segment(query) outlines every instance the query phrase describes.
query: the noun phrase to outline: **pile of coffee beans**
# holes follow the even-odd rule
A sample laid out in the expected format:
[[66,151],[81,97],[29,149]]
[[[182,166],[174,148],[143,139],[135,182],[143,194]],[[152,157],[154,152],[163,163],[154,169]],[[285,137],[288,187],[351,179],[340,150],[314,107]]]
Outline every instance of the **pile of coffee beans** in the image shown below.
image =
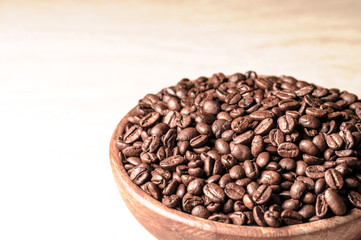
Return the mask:
[[338,215],[344,215],[354,208],[361,208],[361,163],[359,159],[361,152],[361,102],[355,94],[335,89],[329,89],[287,76],[258,76],[253,70],[244,74],[238,73],[229,76],[219,73],[209,78],[201,77],[193,81],[184,78],[174,86],[165,88],[156,94],[149,94],[140,100],[130,116],[124,132],[116,143],[124,167],[128,173],[131,180],[149,195],[169,207],[203,218],[225,223],[276,227],[314,221]]

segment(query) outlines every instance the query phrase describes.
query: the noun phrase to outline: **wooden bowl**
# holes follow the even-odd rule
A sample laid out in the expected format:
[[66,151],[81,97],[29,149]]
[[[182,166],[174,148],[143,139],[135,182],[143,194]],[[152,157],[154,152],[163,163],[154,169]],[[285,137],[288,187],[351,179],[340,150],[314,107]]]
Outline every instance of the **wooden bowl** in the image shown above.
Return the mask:
[[154,236],[158,239],[170,240],[203,239],[207,240],[214,239],[245,240],[278,239],[276,240],[285,239],[304,240],[308,239],[317,240],[356,240],[361,239],[361,209],[355,209],[345,216],[336,216],[331,218],[309,223],[305,223],[298,225],[287,226],[279,228],[248,226],[241,226],[216,222],[200,218],[172,209],[168,208],[160,202],[152,198],[131,181],[118,155],[119,151],[115,145],[118,138],[123,131],[127,122],[127,117],[132,113],[130,112],[120,121],[113,134],[110,145],[110,156],[112,171],[121,195],[128,208],[137,220]]

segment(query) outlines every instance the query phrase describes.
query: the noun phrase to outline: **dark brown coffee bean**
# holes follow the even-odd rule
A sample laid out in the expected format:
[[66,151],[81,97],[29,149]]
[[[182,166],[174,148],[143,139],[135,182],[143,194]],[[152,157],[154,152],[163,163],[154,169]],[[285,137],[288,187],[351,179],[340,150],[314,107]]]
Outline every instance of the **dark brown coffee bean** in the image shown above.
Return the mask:
[[324,152],[327,148],[327,144],[325,138],[323,134],[320,134],[316,136],[312,139],[313,144],[318,148],[319,152]]
[[315,182],[311,179],[307,177],[303,176],[299,176],[295,179],[298,180],[299,180],[303,182],[306,186],[307,190],[312,191],[314,190],[315,186]]
[[257,135],[262,135],[262,136],[269,133],[269,132],[274,126],[274,122],[272,118],[267,118],[263,120],[257,125],[258,126],[254,129],[254,133]]
[[300,103],[298,101],[291,99],[287,99],[283,100],[278,103],[278,107],[283,111],[297,109],[299,107]]
[[239,179],[243,178],[245,174],[244,170],[240,165],[236,165],[234,166],[229,170],[229,174],[231,178],[236,180]]
[[211,199],[211,201],[216,203],[220,203],[225,201],[226,196],[224,192],[220,186],[214,183],[208,183],[210,184],[206,184],[203,188],[203,192],[207,197]]
[[277,129],[274,129],[270,131],[269,135],[269,139],[272,145],[274,146],[278,146],[282,143],[284,142],[284,134],[281,130]]
[[292,143],[286,142],[279,144],[277,151],[278,153],[281,157],[292,158],[294,158],[298,156],[299,154],[299,150],[297,145]]
[[292,186],[290,190],[290,194],[293,200],[294,199],[299,200],[303,194],[306,190],[307,189],[306,185],[303,181],[297,180],[296,180]]
[[357,166],[355,165],[359,164],[359,161],[357,157],[341,157],[336,159],[336,163],[340,165],[341,164],[345,164],[350,167]]
[[252,120],[261,121],[267,118],[272,118],[274,117],[274,113],[272,111],[268,110],[259,110],[254,112],[253,112],[249,115]]
[[324,218],[327,213],[328,209],[328,205],[325,199],[325,194],[323,193],[317,196],[315,208],[316,212],[316,216],[320,218]]
[[248,118],[240,117],[238,117],[232,121],[231,126],[232,130],[237,133],[241,133],[245,132],[249,125],[249,122]]
[[252,199],[255,203],[260,205],[266,203],[270,198],[272,194],[272,188],[266,185],[262,185],[253,193],[252,198]]
[[214,115],[218,114],[220,110],[220,106],[218,102],[209,100],[203,103],[203,112],[207,113],[208,114],[214,114]]
[[282,204],[282,208],[285,209],[297,210],[300,206],[300,202],[299,200],[291,199],[286,199]]
[[155,125],[150,131],[150,135],[153,135],[158,137],[162,137],[162,135],[163,135],[169,130],[169,126],[167,124],[163,123],[159,123]]
[[306,114],[317,118],[323,118],[327,116],[327,112],[325,110],[318,108],[312,107],[308,107],[310,108],[306,108]]
[[281,226],[282,222],[280,215],[280,212],[274,211],[266,211],[264,214],[264,219],[268,226],[273,227],[277,227]]
[[307,167],[305,172],[307,177],[311,178],[312,179],[316,179],[324,177],[325,171],[325,167],[321,165],[312,165],[314,166],[309,166]]
[[361,208],[361,194],[358,192],[354,191],[350,191],[347,196],[348,198],[348,199],[353,206],[357,208]]
[[286,209],[281,213],[281,217],[284,222],[288,225],[291,225],[298,224],[302,223],[302,217],[299,213],[295,211],[290,209]]
[[328,188],[325,192],[325,200],[327,204],[335,215],[343,215],[345,214],[347,210],[346,205],[343,199],[337,192],[337,191],[331,188]]
[[305,116],[301,116],[299,120],[299,124],[303,127],[307,128],[316,129],[320,127],[320,121],[316,117],[309,115],[303,115]]
[[259,182],[260,184],[271,185],[276,185],[280,183],[281,182],[281,178],[280,174],[274,171],[265,170],[264,172],[263,170],[259,178]]
[[259,167],[262,168],[266,167],[269,164],[270,160],[270,156],[269,152],[263,152],[259,154],[256,159],[256,162]]
[[228,214],[228,216],[231,220],[233,224],[238,225],[244,225],[246,223],[247,219],[247,217],[243,212],[239,211],[235,211],[235,212]]
[[141,127],[146,128],[153,126],[160,120],[161,114],[157,112],[153,112],[149,113],[141,119],[139,123]]
[[158,200],[160,200],[161,197],[159,189],[156,184],[155,184],[152,182],[147,182],[141,186],[141,189],[145,192],[150,196]]
[[245,194],[242,200],[244,204],[248,209],[252,210],[254,207],[254,203],[250,195],[249,194]]
[[237,185],[236,183],[230,182],[225,187],[224,191],[227,196],[231,199],[236,200],[241,200],[243,197],[245,193],[245,189],[241,186]]
[[197,178],[189,182],[189,183],[187,187],[187,192],[193,195],[201,195],[203,192],[203,186],[205,185],[205,181],[203,179]]
[[326,144],[327,142],[328,147],[334,150],[339,150],[343,145],[343,140],[339,134],[335,133],[334,133],[330,135],[325,134]]
[[163,189],[162,193],[164,194],[162,195],[169,195],[167,196],[174,194],[176,191],[179,185],[179,182],[176,180],[174,179],[170,181],[167,186]]
[[133,143],[139,139],[141,135],[142,130],[143,129],[138,126],[134,125],[125,133],[123,139],[125,143],[129,144]]
[[159,163],[160,167],[165,168],[163,169],[174,171],[177,166],[182,164],[184,163],[184,159],[183,157],[179,155],[175,155],[167,158],[163,160]]
[[210,216],[210,212],[203,206],[199,205],[197,206],[196,206],[192,209],[191,214],[198,217],[206,219]]
[[258,226],[265,227],[267,226],[267,224],[264,218],[264,211],[261,206],[255,206],[253,209],[253,216],[254,220],[257,224]]
[[222,139],[217,139],[214,144],[217,151],[221,154],[229,154],[230,152],[230,148],[229,143],[225,141]]
[[244,163],[243,167],[245,171],[246,176],[251,179],[254,179],[258,177],[259,176],[259,172],[258,165],[256,163],[249,161],[251,160],[246,160]]
[[224,223],[229,223],[231,222],[229,217],[227,215],[223,214],[214,214],[208,218],[210,220],[219,222]]
[[203,146],[207,143],[208,139],[208,136],[206,135],[199,135],[195,137],[190,140],[190,143],[191,147],[195,148]]
[[314,216],[315,216],[315,209],[314,205],[308,204],[304,205],[298,212],[302,217],[304,219],[308,219]]
[[319,165],[323,163],[324,163],[324,159],[322,158],[317,157],[312,155],[307,154],[303,154],[302,157],[303,161],[309,165]]
[[247,131],[239,135],[234,137],[233,140],[234,143],[237,144],[247,144],[251,143],[254,136],[254,132],[252,130],[248,130],[250,131]]
[[319,151],[317,147],[312,141],[308,140],[302,140],[301,142],[300,140],[299,146],[299,150],[307,154],[312,155],[316,155],[320,152]]
[[198,205],[202,205],[203,204],[203,200],[202,198],[198,196],[194,196],[189,193],[186,193],[183,198],[182,201],[182,207],[185,212],[191,213],[192,209],[196,206]]
[[330,188],[336,189],[340,189],[343,188],[344,184],[344,181],[342,176],[337,170],[333,169],[330,169],[325,172],[325,180],[327,184]]
[[130,174],[130,178],[135,184],[140,185],[144,183],[148,180],[149,180],[151,176],[150,172],[150,168],[148,164],[143,163],[141,164],[140,164],[134,168],[132,170]]
[[292,117],[288,115],[284,115],[284,116],[279,117],[277,121],[279,129],[286,134],[292,133],[295,128],[296,124],[296,123],[295,119]]
[[[175,208],[179,205],[180,199],[177,195],[172,195],[168,196],[163,196],[162,201],[162,203],[166,206],[170,208]],[[185,204],[183,209],[188,209],[191,205],[188,198],[188,200]],[[196,204],[196,202],[197,201],[193,200],[192,204]]]
[[232,148],[231,146],[231,153],[236,159],[240,161],[244,161],[251,158],[251,151],[249,147],[245,145],[241,144],[234,144]]
[[263,151],[264,147],[264,142],[262,136],[258,135],[255,135],[253,139],[251,145],[251,152],[254,157],[257,157],[259,153],[260,154]]
[[281,168],[287,171],[291,171],[292,170],[296,167],[296,163],[293,159],[289,158],[283,158],[279,161],[279,166],[280,164]]

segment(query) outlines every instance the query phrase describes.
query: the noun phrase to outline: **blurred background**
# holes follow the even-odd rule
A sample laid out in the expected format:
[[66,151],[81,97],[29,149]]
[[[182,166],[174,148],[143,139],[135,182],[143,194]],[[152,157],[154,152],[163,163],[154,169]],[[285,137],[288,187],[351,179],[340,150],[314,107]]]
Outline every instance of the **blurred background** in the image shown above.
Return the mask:
[[110,168],[108,150],[111,134],[120,119],[148,92],[156,92],[164,87],[172,85],[184,77],[192,79],[202,75],[209,76],[216,72],[232,73],[253,70],[261,74],[288,75],[328,87],[335,87],[351,91],[361,96],[361,14],[361,2],[357,0],[337,1],[288,1],[282,0],[256,1],[173,1],[169,0],[135,1],[98,1],[72,0],[36,1],[0,0],[0,165],[0,211],[0,239],[155,239],[140,226],[127,210],[118,193]]

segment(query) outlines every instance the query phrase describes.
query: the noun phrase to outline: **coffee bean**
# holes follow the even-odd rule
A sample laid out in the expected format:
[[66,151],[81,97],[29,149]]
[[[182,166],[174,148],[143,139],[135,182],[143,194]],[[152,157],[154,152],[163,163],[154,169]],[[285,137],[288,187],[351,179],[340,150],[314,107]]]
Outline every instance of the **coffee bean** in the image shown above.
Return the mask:
[[340,149],[343,145],[343,141],[340,135],[335,133],[330,135],[325,134],[326,144],[327,142],[328,147],[334,150],[336,150]]
[[161,167],[167,170],[175,170],[175,168],[179,165],[180,165],[184,162],[184,158],[183,157],[179,155],[175,155],[167,158],[163,160],[159,163]]
[[279,166],[280,164],[281,168],[287,171],[293,170],[296,166],[296,162],[291,158],[283,158],[279,161]]
[[314,166],[309,166],[307,167],[305,172],[307,177],[311,178],[312,179],[316,179],[324,177],[325,171],[325,167],[321,165],[312,165]]
[[260,205],[266,203],[270,198],[272,194],[272,188],[266,185],[262,185],[253,193],[252,198],[252,199],[255,203]]
[[281,178],[280,174],[274,171],[271,171],[267,170],[262,172],[260,176],[259,181],[260,184],[271,185],[276,185],[280,183],[281,179]]
[[184,211],[190,213],[194,207],[198,205],[202,205],[203,203],[203,201],[201,197],[192,195],[190,193],[186,193],[183,198],[182,201],[182,207]]
[[283,209],[287,209],[296,210],[300,207],[300,202],[299,200],[291,199],[287,199],[283,202],[282,207]]
[[243,167],[245,171],[246,176],[251,179],[254,179],[258,177],[259,176],[259,172],[258,165],[256,163],[249,161],[251,160],[246,160],[243,165]]
[[354,191],[350,191],[347,196],[348,198],[348,199],[353,206],[357,208],[361,208],[361,194],[358,192]]
[[325,200],[327,204],[335,215],[343,215],[345,214],[347,210],[346,205],[343,199],[337,192],[337,191],[331,188],[328,188],[325,192]]
[[337,189],[341,189],[344,185],[344,181],[342,176],[337,170],[333,169],[330,169],[325,172],[325,180],[327,184],[330,188]]
[[294,199],[300,199],[303,194],[307,188],[305,183],[303,181],[297,180],[296,180],[292,186],[290,190],[290,194],[293,200]]
[[[169,196],[163,196],[162,201],[162,203],[166,206],[170,208],[174,208],[178,206],[180,201],[180,198],[176,195],[171,195]],[[189,208],[191,203],[189,202],[190,201],[186,202],[183,209],[187,209]],[[195,199],[192,203],[192,204],[196,204],[196,203]]]
[[212,201],[216,203],[220,203],[224,201],[225,201],[226,196],[224,192],[220,186],[214,183],[208,183],[210,184],[206,184],[203,188],[203,193]]
[[139,123],[141,127],[146,128],[153,126],[160,120],[161,116],[161,114],[157,112],[152,112],[150,113],[149,113],[141,119]]
[[251,145],[251,154],[256,157],[259,154],[263,151],[264,147],[264,142],[262,136],[258,135],[255,135],[253,139]]
[[136,126],[133,126],[125,133],[123,138],[125,143],[129,144],[134,142],[138,140],[140,138],[142,130],[141,128],[135,125]]
[[281,130],[277,129],[274,129],[270,131],[269,135],[269,139],[272,145],[274,146],[278,146],[282,143],[284,142],[284,134]]
[[192,209],[191,214],[198,217],[206,219],[210,216],[210,212],[203,206],[199,205],[197,206],[196,206]]
[[229,174],[232,179],[240,179],[244,177],[245,173],[243,168],[239,165],[237,165],[233,166],[229,171]]
[[145,192],[150,196],[158,200],[160,200],[161,197],[159,189],[156,184],[155,184],[152,182],[147,182],[141,186],[141,189]]
[[231,126],[232,130],[237,133],[241,133],[245,132],[249,125],[249,122],[248,118],[240,117],[238,117],[232,121]]
[[307,154],[312,155],[316,155],[320,152],[319,151],[317,147],[312,141],[308,140],[302,140],[301,142],[300,140],[299,146],[299,150]]
[[267,225],[267,224],[264,218],[264,211],[261,206],[255,206],[253,209],[253,216],[254,220],[258,225],[262,227],[266,227]]
[[243,212],[239,211],[235,211],[235,212],[228,214],[228,216],[231,220],[233,224],[239,225],[243,225],[245,224],[247,220],[247,216]]
[[209,100],[203,103],[203,111],[204,113],[213,114],[215,115],[219,113],[220,109],[220,106],[218,102]]
[[279,227],[282,223],[281,217],[280,216],[280,212],[274,211],[266,211],[264,214],[264,219],[268,226],[273,227]]
[[259,110],[254,112],[253,112],[249,115],[252,120],[261,121],[267,118],[272,118],[274,117],[274,113],[272,111],[268,110]]
[[214,214],[208,218],[210,220],[219,222],[224,223],[229,223],[231,222],[229,217],[227,215],[223,214]]
[[286,209],[281,213],[281,217],[284,222],[288,225],[291,225],[298,224],[302,223],[302,217],[299,213],[295,211],[290,209]]
[[227,196],[231,199],[236,200],[241,200],[243,197],[245,193],[245,189],[241,186],[237,185],[236,183],[230,182],[225,187],[224,191]]
[[286,134],[292,133],[294,129],[295,129],[296,123],[294,118],[288,115],[284,115],[284,116],[279,117],[277,121],[279,129]]
[[310,108],[306,108],[306,114],[317,118],[323,118],[327,116],[327,112],[325,110],[318,108],[312,107],[308,107]]
[[206,135],[199,135],[195,137],[190,140],[190,143],[191,147],[195,148],[203,146],[207,143],[208,139],[208,136]]
[[[201,195],[203,191],[203,186],[205,185],[205,181],[203,179],[197,178],[189,182],[189,183],[187,187],[187,192],[193,195]],[[169,183],[168,186],[170,185]],[[164,190],[163,191],[164,193]]]
[[320,127],[320,122],[317,118],[310,115],[302,115],[299,120],[299,124],[303,127],[307,128],[316,129]]
[[299,154],[299,150],[297,145],[292,143],[286,142],[279,144],[277,151],[278,153],[281,157],[292,158],[297,157]]
[[247,131],[239,135],[234,137],[233,140],[234,143],[237,144],[247,144],[251,143],[254,136],[254,132],[252,130],[248,130],[250,131]]
[[257,125],[258,126],[254,129],[254,133],[257,135],[264,135],[268,133],[273,128],[274,124],[274,122],[272,118],[267,118],[263,120]]
[[241,144],[234,144],[232,148],[231,146],[231,153],[236,159],[240,161],[244,161],[251,158],[251,151],[249,147],[245,145]]
[[314,216],[315,216],[315,208],[314,206],[310,204],[307,204],[303,206],[298,212],[302,217],[304,219],[308,219]]
[[323,193],[317,196],[315,208],[316,212],[316,216],[320,218],[324,218],[327,213],[328,209],[328,205],[325,199],[325,194]]
[[258,155],[256,159],[256,161],[257,165],[261,168],[265,168],[263,167],[267,166],[270,161],[270,156],[269,152],[263,152],[259,154]]

